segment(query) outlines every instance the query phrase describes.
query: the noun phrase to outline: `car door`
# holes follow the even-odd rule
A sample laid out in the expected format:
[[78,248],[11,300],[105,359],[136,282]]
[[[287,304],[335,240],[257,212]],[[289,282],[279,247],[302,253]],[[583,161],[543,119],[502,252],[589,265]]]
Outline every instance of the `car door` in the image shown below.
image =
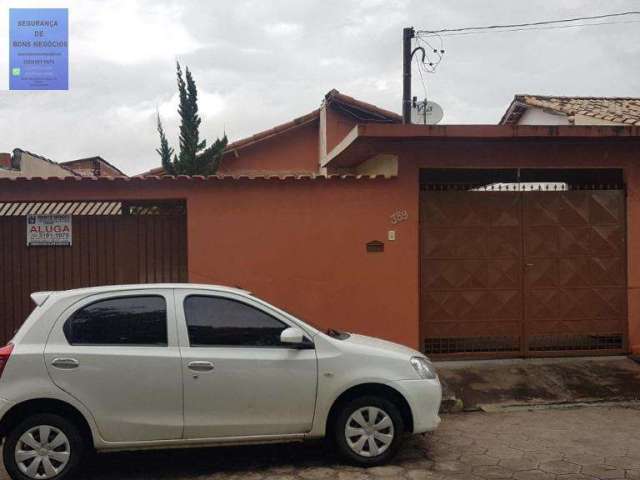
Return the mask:
[[181,359],[177,339],[173,291],[169,289],[146,289],[142,290],[93,295],[71,306],[57,321],[45,346],[45,361],[50,377],[57,386],[73,396],[91,412],[103,439],[110,442],[126,442],[180,439],[182,435],[182,382]]
[[241,436],[293,434],[310,431],[313,420],[317,383],[317,364],[315,348],[301,349],[283,345],[279,341],[282,330],[294,325],[287,319],[247,296],[223,292],[176,290],[176,304],[178,315],[178,330],[183,361],[185,438],[207,438]]

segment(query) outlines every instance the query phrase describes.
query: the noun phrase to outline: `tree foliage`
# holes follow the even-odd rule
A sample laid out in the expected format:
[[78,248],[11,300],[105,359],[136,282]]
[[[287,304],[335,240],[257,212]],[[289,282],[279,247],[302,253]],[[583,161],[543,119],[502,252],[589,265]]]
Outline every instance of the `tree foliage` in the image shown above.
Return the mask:
[[170,147],[164,130],[161,121],[159,113],[157,113],[157,130],[159,134],[160,138],[160,148],[156,149],[156,152],[160,155],[161,159],[162,166],[164,170],[167,174],[174,175],[175,173],[173,166],[172,158],[174,154],[174,149]]
[[218,138],[208,147],[205,139],[200,140],[200,131],[201,119],[198,112],[197,95],[197,86],[190,71],[187,67],[183,76],[182,67],[177,62],[177,79],[179,98],[178,113],[180,117],[179,142],[179,151],[177,155],[169,144],[159,114],[157,120],[157,128],[160,138],[160,148],[156,149],[161,158],[163,168],[167,174],[176,175],[210,175],[215,174],[219,167],[227,142],[227,138],[225,134],[222,139]]

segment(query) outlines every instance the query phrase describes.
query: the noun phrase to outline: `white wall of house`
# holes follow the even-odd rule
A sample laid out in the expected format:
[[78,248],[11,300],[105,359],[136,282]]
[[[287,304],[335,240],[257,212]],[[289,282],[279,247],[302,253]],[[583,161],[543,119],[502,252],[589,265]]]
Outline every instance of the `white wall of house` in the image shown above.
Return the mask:
[[356,167],[355,174],[376,176],[377,175],[382,175],[388,177],[398,176],[398,158],[396,155],[388,154],[378,154],[362,163]]
[[520,118],[518,125],[569,125],[570,123],[568,117],[564,114],[551,113],[538,108],[528,108]]
[[539,108],[529,107],[521,117],[518,123],[520,125],[626,125],[623,123],[613,122],[585,115],[578,114],[573,117],[573,122],[569,122],[569,118],[566,114],[549,112]]
[[14,162],[14,169],[8,169],[0,168],[0,177],[60,177],[75,176],[72,172],[54,162],[32,155],[22,150],[19,155],[19,166],[16,159]]

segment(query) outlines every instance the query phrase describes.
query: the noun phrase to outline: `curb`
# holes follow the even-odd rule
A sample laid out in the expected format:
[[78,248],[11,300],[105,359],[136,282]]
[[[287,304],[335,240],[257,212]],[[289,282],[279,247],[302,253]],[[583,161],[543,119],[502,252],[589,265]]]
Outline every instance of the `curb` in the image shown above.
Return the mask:
[[505,405],[489,404],[479,405],[479,410],[488,413],[492,413],[518,411],[547,410],[592,407],[611,407],[634,408],[640,408],[640,400],[587,400],[589,401],[569,402],[559,402],[540,404],[513,404]]

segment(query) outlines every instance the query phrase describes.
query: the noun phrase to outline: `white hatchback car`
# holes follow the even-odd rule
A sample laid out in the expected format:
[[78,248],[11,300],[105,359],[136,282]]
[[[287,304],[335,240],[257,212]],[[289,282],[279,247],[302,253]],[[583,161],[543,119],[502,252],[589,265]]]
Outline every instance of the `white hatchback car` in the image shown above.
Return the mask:
[[364,466],[378,465],[390,459],[397,450],[402,434],[427,432],[438,427],[441,385],[430,361],[418,351],[383,340],[331,330],[324,333],[243,290],[215,286],[182,284],[151,284],[102,287],[32,294],[37,306],[9,344],[0,350],[0,434],[4,439],[3,460],[12,479],[72,479],[84,453],[91,449],[101,451],[295,441],[329,436],[346,459]]

